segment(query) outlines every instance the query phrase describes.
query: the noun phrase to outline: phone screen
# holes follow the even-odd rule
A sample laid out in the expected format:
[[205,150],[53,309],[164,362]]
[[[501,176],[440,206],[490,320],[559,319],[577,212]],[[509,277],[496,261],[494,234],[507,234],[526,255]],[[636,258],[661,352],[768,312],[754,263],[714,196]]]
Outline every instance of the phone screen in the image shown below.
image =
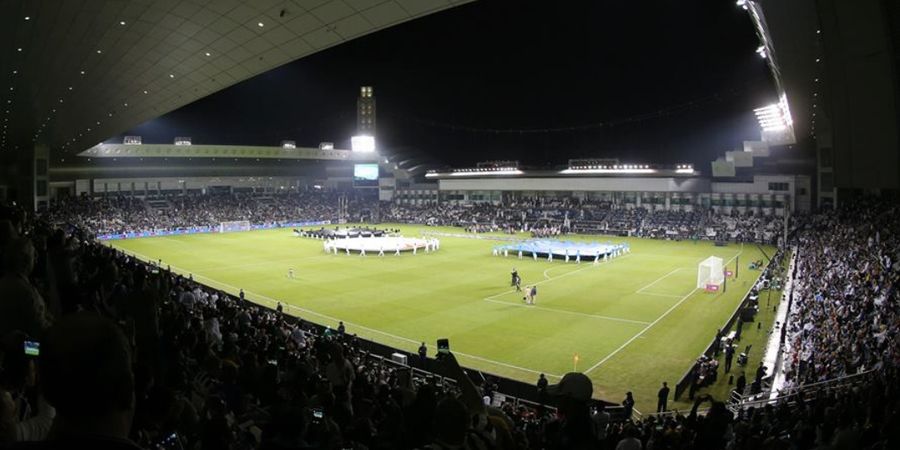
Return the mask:
[[177,434],[173,432],[161,440],[156,446],[157,449],[162,450],[177,450],[181,448],[180,442],[179,442]]
[[40,352],[40,343],[35,341],[29,341],[25,340],[24,343],[24,351],[25,355],[32,356],[39,356]]
[[439,354],[445,354],[449,353],[450,348],[449,345],[449,341],[447,338],[437,339],[437,350]]

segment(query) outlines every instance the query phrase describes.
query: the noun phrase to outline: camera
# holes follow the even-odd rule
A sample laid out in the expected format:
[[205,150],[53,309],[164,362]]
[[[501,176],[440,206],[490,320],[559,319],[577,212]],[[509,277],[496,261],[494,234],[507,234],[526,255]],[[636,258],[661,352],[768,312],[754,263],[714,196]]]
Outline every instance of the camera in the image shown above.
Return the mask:
[[449,340],[446,338],[442,338],[437,340],[436,344],[437,350],[437,358],[441,358],[445,356],[450,353]]

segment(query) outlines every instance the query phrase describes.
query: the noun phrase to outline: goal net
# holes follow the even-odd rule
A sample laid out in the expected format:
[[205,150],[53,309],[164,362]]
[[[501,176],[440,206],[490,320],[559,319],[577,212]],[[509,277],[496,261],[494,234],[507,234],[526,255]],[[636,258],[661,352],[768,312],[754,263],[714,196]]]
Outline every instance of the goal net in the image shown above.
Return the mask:
[[249,221],[243,220],[245,221],[233,221],[221,222],[219,228],[219,233],[238,231],[246,231],[252,229]]
[[722,258],[711,256],[700,263],[698,269],[697,288],[705,288],[710,285],[720,286],[724,281],[725,277]]

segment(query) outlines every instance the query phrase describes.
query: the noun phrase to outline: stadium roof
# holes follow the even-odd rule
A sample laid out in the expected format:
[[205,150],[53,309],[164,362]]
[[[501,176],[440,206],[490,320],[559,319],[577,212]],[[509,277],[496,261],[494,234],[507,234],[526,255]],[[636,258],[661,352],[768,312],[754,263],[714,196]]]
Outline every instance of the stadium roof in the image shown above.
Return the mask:
[[0,97],[3,127],[0,136],[0,149],[26,148],[37,143],[78,152],[129,128],[286,63],[377,30],[471,1],[467,0],[134,0],[51,0],[39,1],[0,1]]

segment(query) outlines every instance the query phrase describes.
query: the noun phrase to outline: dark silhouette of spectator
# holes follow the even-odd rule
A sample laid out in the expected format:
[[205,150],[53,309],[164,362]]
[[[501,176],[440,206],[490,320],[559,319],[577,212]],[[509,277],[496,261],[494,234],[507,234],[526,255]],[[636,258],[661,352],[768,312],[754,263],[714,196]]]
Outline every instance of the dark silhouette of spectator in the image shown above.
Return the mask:
[[632,392],[626,392],[626,397],[623,401],[622,404],[624,408],[623,415],[626,420],[631,420],[633,412],[633,408],[635,404],[635,400],[633,398]]
[[559,419],[548,424],[545,439],[546,449],[585,449],[596,448],[598,443],[589,405],[593,394],[593,386],[591,381],[584,373],[570,372],[563,377],[558,384],[548,386],[547,393],[557,401]]
[[658,392],[658,397],[657,412],[659,413],[667,411],[667,403],[670,390],[666,382],[663,382],[662,386]]
[[744,394],[746,387],[746,377],[744,373],[742,372],[739,376],[736,382],[735,391],[740,395],[744,395]]
[[424,341],[422,342],[417,351],[419,359],[419,364],[422,369],[426,369],[427,361],[427,348]]
[[18,330],[38,339],[49,324],[51,320],[42,297],[29,278],[35,265],[35,250],[30,240],[23,238],[18,238],[8,242],[4,250],[3,259],[4,274],[0,281],[0,337],[13,331]]
[[110,320],[85,313],[65,317],[50,328],[42,344],[39,361],[42,392],[57,411],[49,439],[42,448],[60,449],[65,448],[134,449],[139,448],[129,440],[135,404],[134,380],[128,343],[122,332]]

